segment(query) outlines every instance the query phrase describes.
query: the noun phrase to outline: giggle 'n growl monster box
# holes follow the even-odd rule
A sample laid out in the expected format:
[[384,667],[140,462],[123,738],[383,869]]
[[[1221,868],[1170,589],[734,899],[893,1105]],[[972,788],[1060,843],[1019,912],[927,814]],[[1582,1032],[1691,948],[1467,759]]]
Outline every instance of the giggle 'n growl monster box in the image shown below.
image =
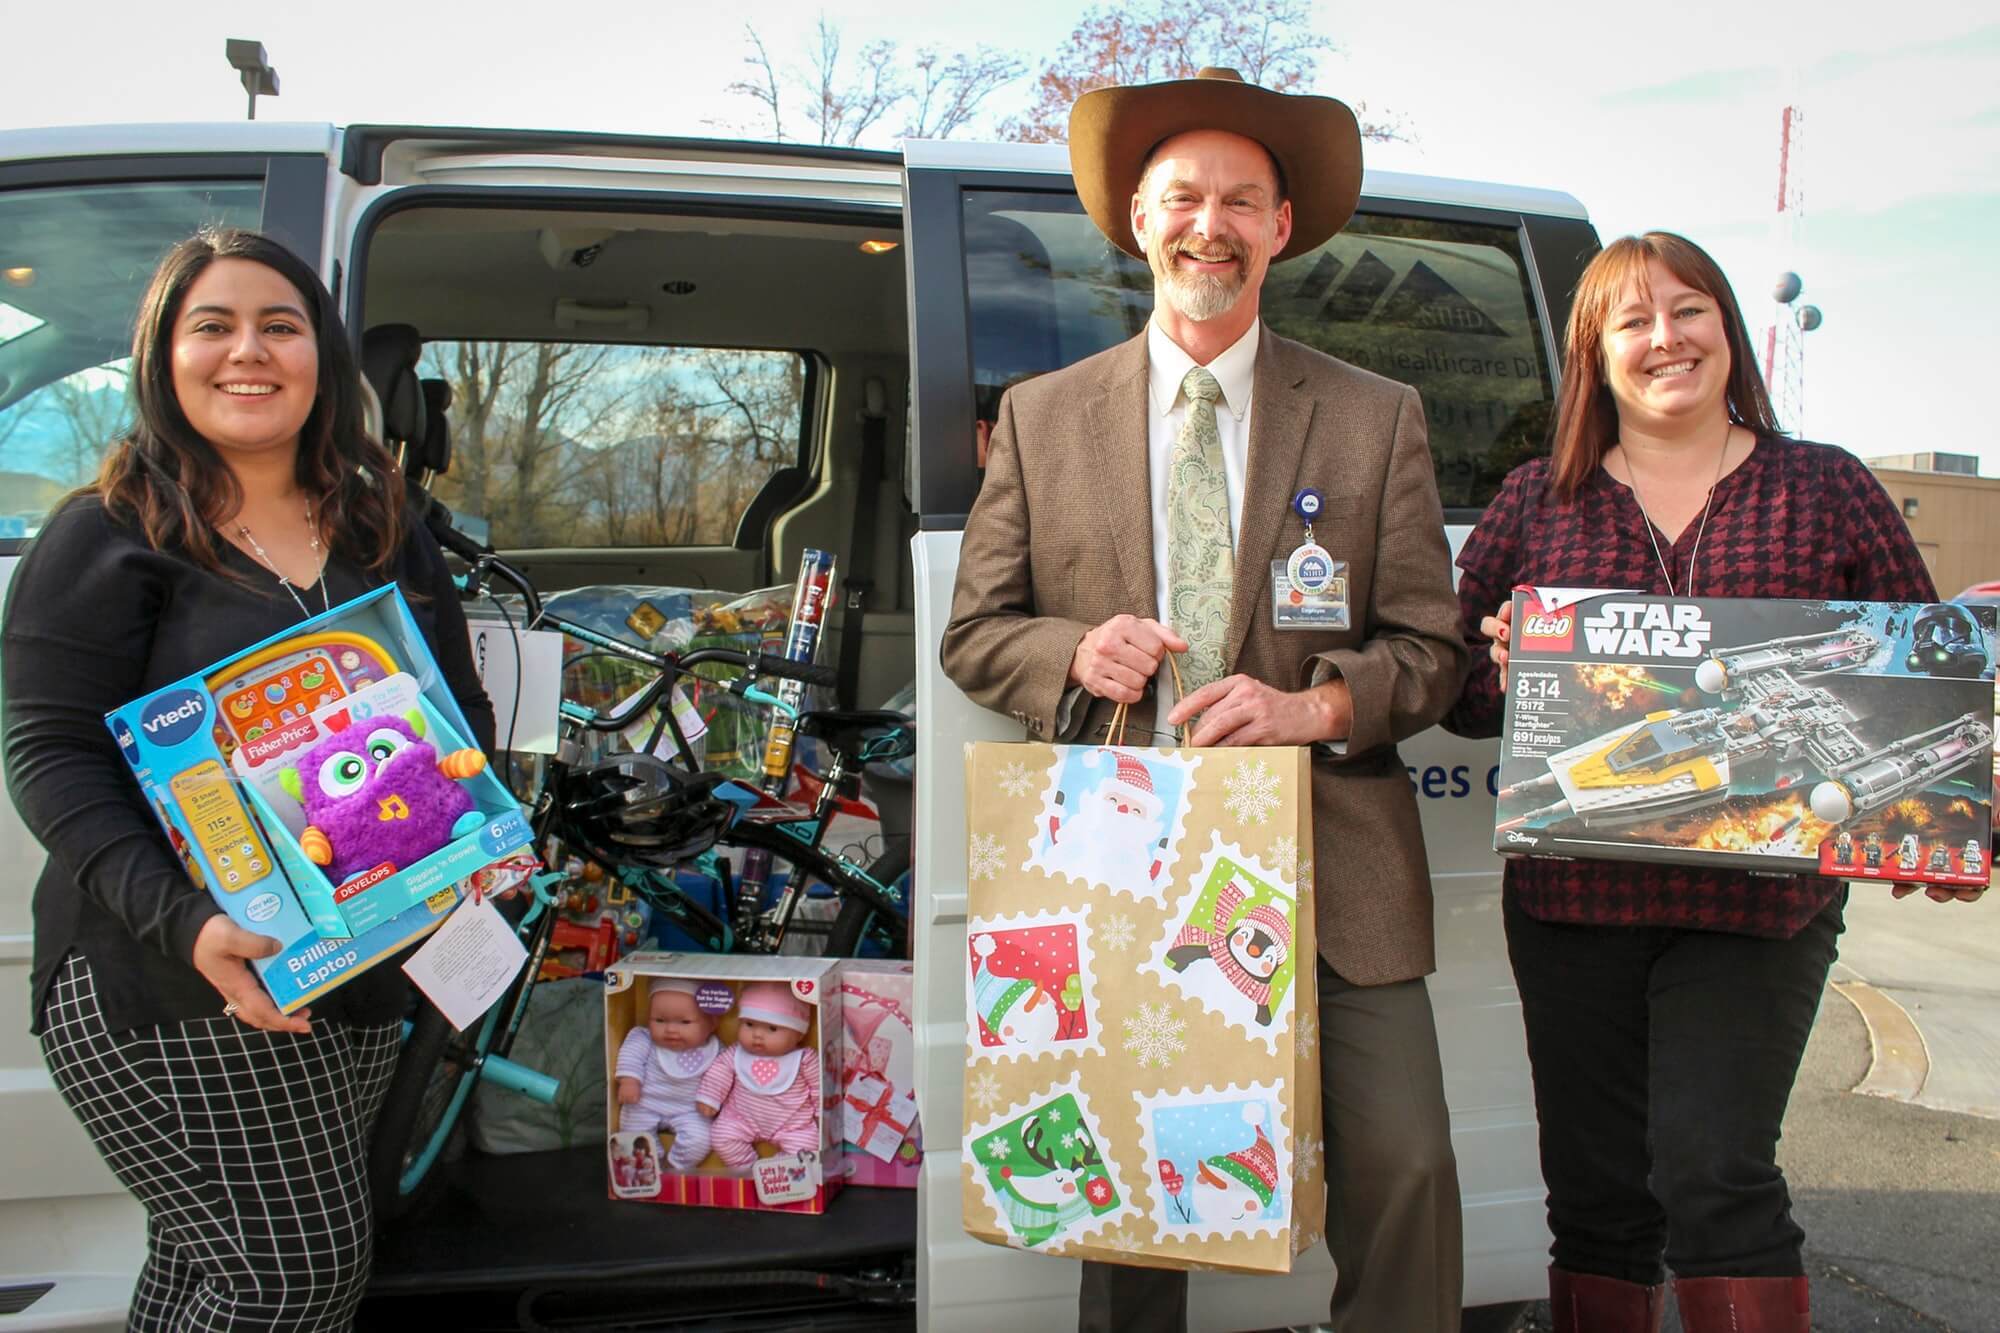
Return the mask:
[[1987,883],[1993,789],[1995,611],[1947,604],[1675,598],[1596,590],[1516,589],[1494,845],[1502,853],[1660,862],[1959,885]]
[[501,888],[536,868],[528,825],[517,803],[486,763],[399,590],[389,584],[108,713],[106,721],[187,871],[241,927],[282,941],[282,952],[255,965],[279,1009],[289,1014],[379,962],[440,924],[469,883]]

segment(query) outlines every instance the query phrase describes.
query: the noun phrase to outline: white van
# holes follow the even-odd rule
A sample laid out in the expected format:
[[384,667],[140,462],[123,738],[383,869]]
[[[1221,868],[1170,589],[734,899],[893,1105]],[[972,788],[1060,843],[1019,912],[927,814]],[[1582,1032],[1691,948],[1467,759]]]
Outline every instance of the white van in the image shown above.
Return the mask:
[[[1147,271],[1106,244],[1080,210],[1061,147],[913,142],[900,154],[704,141],[502,131],[256,124],[0,131],[0,580],[56,499],[87,476],[120,421],[131,323],[144,279],[165,247],[206,221],[262,228],[316,262],[368,356],[418,358],[418,376],[453,382],[453,465],[436,489],[548,590],[596,583],[748,589],[786,581],[802,546],[837,550],[846,592],[834,640],[860,635],[845,701],[873,705],[915,679],[923,788],[917,804],[914,919],[926,1170],[918,1192],[849,1190],[822,1219],[618,1205],[606,1200],[595,1150],[458,1160],[438,1208],[382,1230],[365,1321],[501,1327],[605,1311],[753,1328],[815,1317],[842,1326],[982,1330],[1064,1328],[1074,1320],[1075,1264],[979,1245],[959,1230],[964,843],[958,756],[967,739],[1019,737],[1018,727],[965,701],[936,668],[962,525],[980,483],[978,441],[1008,383],[1082,358],[1140,330],[1151,300]],[[1272,328],[1421,389],[1454,547],[1510,467],[1541,448],[1554,399],[1558,336],[1575,278],[1598,242],[1578,202],[1552,193],[1371,172],[1358,215],[1340,236],[1270,272],[1263,307]],[[1524,1043],[1500,926],[1498,861],[1488,849],[1495,749],[1432,731],[1401,748],[1422,812],[1436,889],[1439,972],[1431,979],[1465,1205],[1466,1303],[1471,1326],[1545,1292],[1546,1238]],[[143,1248],[143,1220],[56,1096],[28,1031],[29,896],[42,855],[8,806],[0,815],[0,1306],[16,1329],[118,1327]],[[1197,1274],[1191,1316],[1202,1329],[1258,1328],[1323,1319],[1330,1276],[1323,1250],[1288,1280]]]

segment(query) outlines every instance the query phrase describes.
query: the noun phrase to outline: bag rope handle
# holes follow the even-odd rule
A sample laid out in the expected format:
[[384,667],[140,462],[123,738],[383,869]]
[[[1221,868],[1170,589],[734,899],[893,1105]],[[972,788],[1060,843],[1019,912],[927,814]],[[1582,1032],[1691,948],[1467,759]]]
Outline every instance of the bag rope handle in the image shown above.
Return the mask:
[[[1129,705],[1120,702],[1115,704],[1112,716],[1108,725],[1105,744],[1114,747],[1123,746],[1126,728],[1129,716]],[[1183,680],[1178,667],[1178,655],[1170,650],[1163,655],[1174,684],[1174,695],[1176,702],[1185,695]],[[1192,748],[1188,739],[1191,731],[1185,724],[1174,728],[1173,733],[1177,742],[1182,746]]]

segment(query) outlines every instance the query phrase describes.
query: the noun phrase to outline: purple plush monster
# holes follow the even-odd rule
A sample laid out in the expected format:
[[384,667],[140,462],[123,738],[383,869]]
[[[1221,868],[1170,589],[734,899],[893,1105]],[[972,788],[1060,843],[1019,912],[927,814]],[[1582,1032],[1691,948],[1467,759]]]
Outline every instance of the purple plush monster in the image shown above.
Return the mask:
[[422,739],[425,728],[423,714],[414,711],[404,718],[380,717],[361,720],[317,743],[279,776],[285,791],[304,805],[309,823],[299,842],[308,859],[325,868],[332,883],[386,863],[400,870],[448,844],[462,823],[478,820],[470,794],[455,779],[471,777],[485,768],[485,756],[475,748],[456,751],[440,759],[434,747]]

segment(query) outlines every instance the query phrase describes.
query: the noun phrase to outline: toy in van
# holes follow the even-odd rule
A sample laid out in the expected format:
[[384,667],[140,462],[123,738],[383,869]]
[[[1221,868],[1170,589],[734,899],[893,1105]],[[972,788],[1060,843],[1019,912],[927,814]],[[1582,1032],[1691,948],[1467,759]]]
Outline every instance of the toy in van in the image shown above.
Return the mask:
[[1987,840],[1993,801],[1993,613],[1990,609],[1847,601],[1692,599],[1595,590],[1517,588],[1494,842],[1500,852],[1656,861],[1955,884],[1984,882],[1960,865],[1921,854],[1925,845]]
[[[844,1182],[838,1104],[843,1030],[837,959],[640,952],[623,957],[606,972],[606,1056],[612,1081],[606,1125],[610,1195],[625,1200],[820,1214]],[[648,1157],[659,1165],[652,1175],[642,1168]]]
[[534,867],[530,831],[517,803],[490,771],[398,590],[390,584],[108,714],[107,723],[189,873],[242,927],[283,941],[283,952],[256,965],[280,1010],[291,1012],[429,931],[455,906],[464,882],[505,869],[509,882]]

